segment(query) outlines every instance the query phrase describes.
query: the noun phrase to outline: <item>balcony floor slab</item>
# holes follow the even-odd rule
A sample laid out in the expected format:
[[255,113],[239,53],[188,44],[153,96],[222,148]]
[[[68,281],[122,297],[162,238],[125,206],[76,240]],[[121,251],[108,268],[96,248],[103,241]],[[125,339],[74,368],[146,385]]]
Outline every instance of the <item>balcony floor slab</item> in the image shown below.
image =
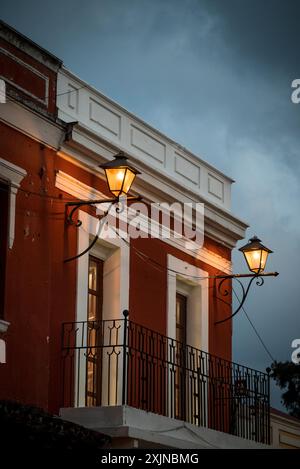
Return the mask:
[[[108,435],[112,438],[112,446],[123,448],[127,447],[162,448],[195,449],[268,449],[270,446],[207,428],[201,427],[178,420],[131,407],[125,406],[88,407],[68,408],[62,408],[59,415],[64,419],[81,425],[87,428],[95,430]],[[114,446],[114,442],[118,444],[118,446]]]

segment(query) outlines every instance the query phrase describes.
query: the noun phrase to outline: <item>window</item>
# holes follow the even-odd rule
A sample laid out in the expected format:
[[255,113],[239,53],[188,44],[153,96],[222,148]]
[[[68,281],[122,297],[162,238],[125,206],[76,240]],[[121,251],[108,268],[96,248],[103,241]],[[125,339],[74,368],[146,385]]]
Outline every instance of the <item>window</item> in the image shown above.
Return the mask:
[[176,296],[176,340],[182,343],[186,344],[186,326],[187,304],[187,297],[181,294],[177,293]]
[[103,261],[92,256],[89,256],[88,289],[88,306],[87,315],[88,327],[87,331],[88,335],[87,340],[88,345],[87,364],[86,370],[87,374],[86,381],[86,406],[92,406],[101,405],[102,368],[102,350],[101,346],[102,342],[102,315],[103,293]]
[[6,263],[8,244],[8,226],[9,204],[9,185],[5,183],[0,181],[0,319],[4,318],[5,296],[5,289],[6,267]]

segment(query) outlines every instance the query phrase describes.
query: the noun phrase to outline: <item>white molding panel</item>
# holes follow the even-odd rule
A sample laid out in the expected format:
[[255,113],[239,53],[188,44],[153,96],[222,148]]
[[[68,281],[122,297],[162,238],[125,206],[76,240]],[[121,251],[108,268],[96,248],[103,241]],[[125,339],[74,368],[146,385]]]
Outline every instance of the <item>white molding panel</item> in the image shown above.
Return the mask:
[[[124,109],[102,94],[83,82],[70,72],[63,68],[58,72],[58,101],[59,117],[66,122],[72,122],[77,121],[81,127],[85,128],[97,138],[101,138],[117,149],[122,149],[138,162],[152,169],[158,170],[168,179],[176,182],[186,189],[220,207],[230,211],[231,201],[231,185],[234,181],[204,161]],[[100,155],[99,161],[104,155]]]
[[224,201],[224,182],[219,178],[209,173],[208,174],[208,191],[212,196],[221,201]]
[[190,161],[179,153],[175,151],[175,171],[179,176],[179,177],[184,179],[182,180],[188,180],[197,187],[200,187],[200,172],[201,170],[199,166]]
[[98,100],[91,97],[89,99],[89,121],[92,123],[95,130],[100,133],[107,134],[109,137],[112,136],[120,139],[121,123],[121,115],[117,113],[110,109]]

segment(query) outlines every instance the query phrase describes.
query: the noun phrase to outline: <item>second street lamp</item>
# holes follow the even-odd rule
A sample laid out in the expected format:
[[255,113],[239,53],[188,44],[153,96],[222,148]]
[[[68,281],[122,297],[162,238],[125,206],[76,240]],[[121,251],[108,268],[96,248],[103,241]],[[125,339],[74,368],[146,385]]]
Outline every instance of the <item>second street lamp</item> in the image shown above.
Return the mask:
[[[255,236],[253,236],[246,245],[240,248],[239,251],[243,252],[246,262],[251,273],[249,274],[233,274],[216,276],[215,278],[220,280],[220,282],[217,289],[219,294],[223,296],[229,295],[229,290],[222,288],[226,280],[236,280],[240,285],[242,292],[242,297],[236,310],[229,316],[214,323],[217,324],[223,323],[232,318],[240,311],[244,304],[252,284],[255,280],[257,286],[261,286],[265,283],[263,277],[272,276],[279,276],[278,272],[270,272],[266,273],[264,272],[269,254],[273,252],[262,244],[260,239]],[[240,280],[242,278],[250,278],[248,285],[245,287]]]
[[260,239],[256,236],[253,236],[245,246],[239,248],[239,251],[243,252],[246,261],[248,265],[250,271],[254,272],[256,274],[262,273],[264,271],[267,260],[269,254],[273,252],[262,244]]

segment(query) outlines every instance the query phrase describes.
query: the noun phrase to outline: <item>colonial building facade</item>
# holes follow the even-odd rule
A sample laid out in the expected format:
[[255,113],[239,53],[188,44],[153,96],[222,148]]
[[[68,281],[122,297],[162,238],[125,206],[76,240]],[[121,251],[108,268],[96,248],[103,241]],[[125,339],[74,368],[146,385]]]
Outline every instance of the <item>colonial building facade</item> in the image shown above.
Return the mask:
[[[231,252],[237,241],[244,238],[247,225],[231,213],[231,179],[81,80],[63,66],[61,61],[2,22],[0,26],[1,50],[0,78],[5,82],[6,102],[0,105],[0,131],[1,139],[0,172],[1,248],[0,331],[6,357],[0,365],[1,397],[36,405],[113,436],[114,446],[221,447],[256,447],[269,441],[269,406],[268,379],[266,375],[231,362],[232,321],[215,324],[232,313],[230,283],[225,302],[218,297],[216,275],[231,273]],[[146,207],[156,204],[203,204],[204,241],[191,248],[186,236],[176,237],[176,213],[172,212],[171,237],[127,236],[128,219],[122,229],[112,230],[108,225],[100,233],[98,224],[104,209],[102,205],[83,205],[74,213],[75,223],[68,223],[69,202],[111,199],[102,165],[121,151],[126,154],[130,163],[140,172],[133,184],[131,194],[141,197]],[[150,216],[144,213],[139,219],[140,232],[145,234]],[[189,218],[190,227],[194,227],[196,214],[194,209]],[[163,218],[159,218],[157,228],[166,227]],[[131,216],[137,215],[137,209],[131,206]]]

